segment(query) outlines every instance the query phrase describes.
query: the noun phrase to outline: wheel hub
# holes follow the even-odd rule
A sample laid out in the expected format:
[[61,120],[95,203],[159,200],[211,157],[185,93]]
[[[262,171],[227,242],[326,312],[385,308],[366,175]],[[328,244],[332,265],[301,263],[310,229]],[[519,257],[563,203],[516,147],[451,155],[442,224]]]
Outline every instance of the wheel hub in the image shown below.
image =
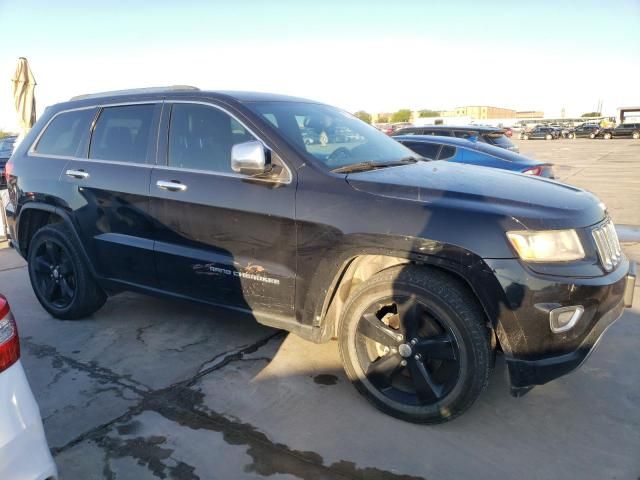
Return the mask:
[[409,358],[412,354],[412,348],[410,344],[409,343],[405,343],[398,346],[398,353],[404,358]]

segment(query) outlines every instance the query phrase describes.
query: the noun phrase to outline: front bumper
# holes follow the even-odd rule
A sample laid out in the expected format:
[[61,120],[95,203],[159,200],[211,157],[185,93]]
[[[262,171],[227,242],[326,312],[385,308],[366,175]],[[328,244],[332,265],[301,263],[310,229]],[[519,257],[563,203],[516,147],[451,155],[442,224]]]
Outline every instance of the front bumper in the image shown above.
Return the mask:
[[34,398],[22,367],[19,361],[0,374],[0,479],[18,479],[41,480],[57,478],[57,471],[46,441],[39,409]]
[[[623,314],[624,308],[630,307],[636,280],[635,265],[625,259],[615,271],[601,277],[589,278],[557,277],[535,273],[517,260],[486,260],[500,288],[492,294],[499,297],[495,311],[497,316],[496,333],[505,355],[513,394],[525,391],[533,386],[543,384],[566,374],[579,367],[591,353],[608,327]],[[549,305],[560,307],[580,305],[584,307],[584,314],[571,330],[561,333],[553,333],[550,328],[548,311],[540,307]],[[484,289],[485,301],[490,291]]]

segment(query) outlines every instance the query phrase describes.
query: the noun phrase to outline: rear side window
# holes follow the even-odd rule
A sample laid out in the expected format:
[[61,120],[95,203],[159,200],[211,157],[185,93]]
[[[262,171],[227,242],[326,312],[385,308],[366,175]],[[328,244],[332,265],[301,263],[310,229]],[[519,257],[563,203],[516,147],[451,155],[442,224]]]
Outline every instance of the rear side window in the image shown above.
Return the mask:
[[153,119],[156,106],[152,103],[142,105],[135,105],[104,108],[97,121],[91,140],[89,158],[136,163],[145,163],[151,146]]
[[441,150],[438,159],[441,160],[447,160],[455,156],[456,152],[456,148],[451,146],[448,146],[444,145]]
[[96,113],[96,109],[86,109],[60,113],[49,123],[46,129],[40,138],[35,148],[36,152],[41,154],[61,156],[71,156],[84,157],[86,154],[86,144],[88,139],[91,123]]
[[420,155],[427,158],[434,160],[436,157],[440,148],[440,144],[427,143],[415,142],[404,142],[403,144]]
[[[514,146],[513,142],[507,137],[501,133],[494,133],[483,136],[489,140],[488,143],[499,146],[505,148],[509,148]],[[539,129],[542,130],[550,130],[548,129]]]

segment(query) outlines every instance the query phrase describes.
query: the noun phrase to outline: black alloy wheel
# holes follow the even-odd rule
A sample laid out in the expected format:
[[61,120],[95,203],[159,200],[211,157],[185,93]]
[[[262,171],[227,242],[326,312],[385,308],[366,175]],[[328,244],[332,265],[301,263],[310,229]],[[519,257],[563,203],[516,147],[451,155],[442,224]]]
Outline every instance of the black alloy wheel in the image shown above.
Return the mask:
[[356,347],[359,363],[367,378],[382,394],[395,401],[408,405],[424,406],[431,405],[449,393],[457,383],[460,371],[458,343],[453,332],[444,327],[437,314],[414,297],[402,297],[381,299],[368,307],[361,316],[357,328]]
[[39,302],[52,316],[62,319],[80,319],[92,314],[103,306],[107,298],[105,292],[101,289],[91,272],[83,256],[83,252],[72,231],[62,223],[54,223],[38,229],[29,242],[27,254],[29,275],[33,290]]
[[492,353],[489,341],[490,335],[485,314],[473,294],[456,278],[444,272],[425,267],[403,265],[381,271],[356,287],[349,297],[341,313],[338,336],[341,357],[346,374],[358,391],[381,411],[406,421],[417,423],[439,423],[451,420],[469,408],[487,385]]
[[37,246],[35,253],[33,269],[36,279],[36,286],[44,299],[57,309],[64,309],[70,306],[76,294],[76,273],[69,254],[61,244],[53,239],[48,239]]

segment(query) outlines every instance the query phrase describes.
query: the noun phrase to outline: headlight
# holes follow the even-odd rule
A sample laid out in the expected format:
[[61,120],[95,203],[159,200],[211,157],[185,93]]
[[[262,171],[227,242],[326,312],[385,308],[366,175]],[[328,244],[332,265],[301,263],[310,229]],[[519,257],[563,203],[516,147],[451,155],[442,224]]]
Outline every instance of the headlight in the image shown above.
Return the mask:
[[563,262],[583,259],[585,255],[581,242],[575,230],[550,230],[548,231],[517,231],[507,232],[507,236],[522,260],[533,262]]

